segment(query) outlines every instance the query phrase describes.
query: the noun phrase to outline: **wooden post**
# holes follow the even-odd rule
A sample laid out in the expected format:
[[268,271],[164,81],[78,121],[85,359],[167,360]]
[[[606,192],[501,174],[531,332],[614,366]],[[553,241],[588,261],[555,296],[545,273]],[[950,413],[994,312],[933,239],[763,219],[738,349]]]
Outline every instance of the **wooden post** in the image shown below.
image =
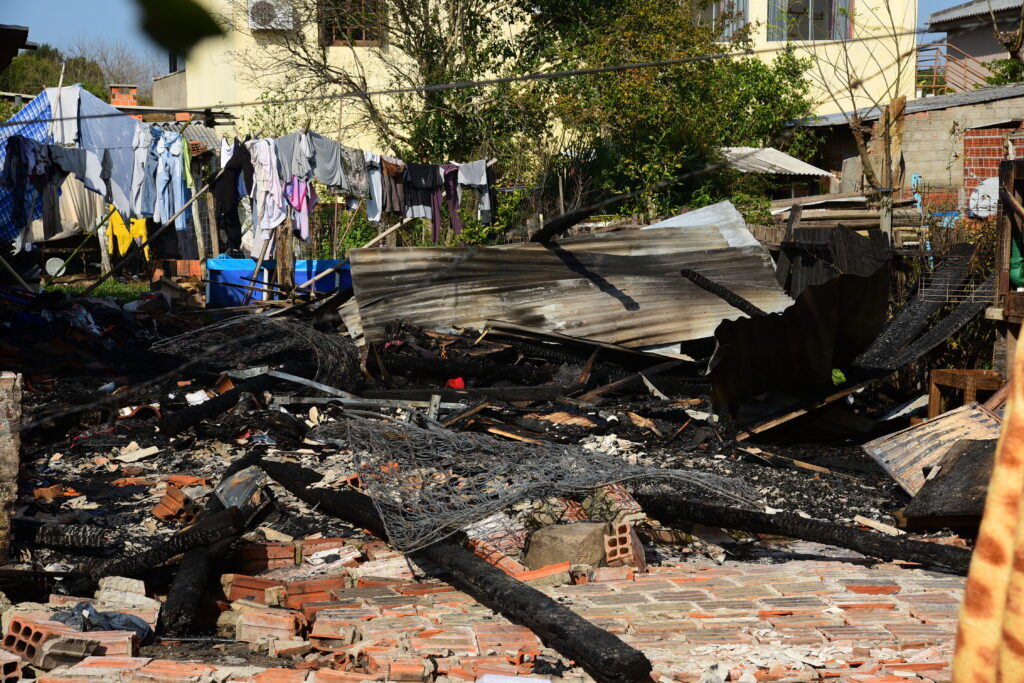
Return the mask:
[[211,253],[214,257],[220,254],[219,233],[216,221],[216,214],[214,202],[210,201],[208,196],[204,200],[208,219],[208,223],[210,227],[211,249]]
[[[139,248],[143,250],[148,246],[173,223],[176,218],[191,207],[196,200],[210,189],[212,182],[216,180],[224,170],[221,170],[211,182],[205,186],[184,205],[159,228],[152,234],[147,239]],[[108,272],[84,291],[81,296],[86,297],[93,292],[96,288],[124,266],[131,259],[131,253],[123,258]]]
[[[254,269],[250,278],[250,282],[254,283],[258,282],[258,275],[268,251],[270,245],[274,237],[273,235],[265,240],[263,242],[260,254],[255,264]],[[253,293],[251,290],[247,292],[242,305],[248,305],[252,298]]]

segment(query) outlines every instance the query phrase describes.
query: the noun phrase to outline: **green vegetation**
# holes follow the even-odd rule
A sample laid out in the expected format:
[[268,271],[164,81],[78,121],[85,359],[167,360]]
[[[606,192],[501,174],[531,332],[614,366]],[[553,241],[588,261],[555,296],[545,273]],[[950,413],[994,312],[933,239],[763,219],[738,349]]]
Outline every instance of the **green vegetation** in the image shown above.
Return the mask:
[[0,72],[0,90],[31,95],[36,95],[47,87],[56,87],[60,83],[61,63],[65,63],[64,85],[80,83],[83,88],[105,101],[110,101],[102,69],[95,61],[78,56],[69,57],[51,45],[43,44],[33,51],[28,51],[15,57],[7,68]]
[[[95,291],[91,293],[89,297],[102,298],[110,297],[116,299],[121,303],[137,300],[144,294],[150,291],[150,286],[148,282],[140,281],[119,281],[115,278],[111,278],[102,283]],[[80,284],[57,284],[45,286],[47,291],[63,292],[73,297],[82,295],[91,283]]]
[[[1017,60],[1010,58],[998,59],[988,62],[985,66],[991,71],[993,75],[985,79],[987,85],[1002,85],[1024,81],[1024,64]],[[981,85],[977,87],[985,87]]]

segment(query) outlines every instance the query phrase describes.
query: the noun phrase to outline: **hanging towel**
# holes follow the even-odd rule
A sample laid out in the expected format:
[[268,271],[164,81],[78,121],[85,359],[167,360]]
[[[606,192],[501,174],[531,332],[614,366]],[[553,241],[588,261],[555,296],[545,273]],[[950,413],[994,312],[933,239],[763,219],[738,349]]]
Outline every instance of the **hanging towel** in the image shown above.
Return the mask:
[[137,120],[125,115],[85,90],[79,88],[79,133],[82,148],[92,151],[102,159],[105,155],[109,155],[110,161],[109,191],[112,202],[123,215],[130,215],[132,207],[130,198],[134,165],[134,152],[133,143],[138,125]]
[[318,202],[318,197],[312,183],[294,176],[284,190],[289,204],[294,209],[294,231],[305,241],[309,240],[309,214]]
[[346,195],[359,199],[368,198],[369,194],[369,182],[365,155],[363,151],[342,145],[340,145],[340,156],[343,172],[343,178],[339,186]]
[[383,197],[381,208],[383,212],[402,214],[405,210],[405,190],[404,179],[405,163],[400,160],[380,155],[382,176],[382,193]]

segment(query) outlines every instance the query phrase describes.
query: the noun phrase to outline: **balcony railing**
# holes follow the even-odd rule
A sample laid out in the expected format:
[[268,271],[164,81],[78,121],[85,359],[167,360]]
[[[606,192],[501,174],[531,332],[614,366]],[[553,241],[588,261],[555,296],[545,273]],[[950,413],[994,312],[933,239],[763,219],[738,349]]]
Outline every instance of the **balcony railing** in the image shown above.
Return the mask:
[[986,83],[986,78],[992,75],[983,63],[955,46],[945,43],[931,43],[918,46],[916,72],[917,88],[921,96],[935,95],[968,91]]

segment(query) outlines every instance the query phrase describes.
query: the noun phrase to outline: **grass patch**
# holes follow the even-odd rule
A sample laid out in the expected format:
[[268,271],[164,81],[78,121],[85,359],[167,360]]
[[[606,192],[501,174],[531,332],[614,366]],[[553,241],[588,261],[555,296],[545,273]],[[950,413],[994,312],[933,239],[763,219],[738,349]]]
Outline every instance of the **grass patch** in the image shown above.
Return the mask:
[[[109,279],[101,284],[98,288],[91,293],[89,297],[102,298],[113,298],[123,303],[137,300],[144,294],[150,291],[150,285],[145,282],[120,282],[113,279]],[[89,284],[48,284],[45,289],[49,291],[65,293],[72,297],[81,296],[88,288]]]

